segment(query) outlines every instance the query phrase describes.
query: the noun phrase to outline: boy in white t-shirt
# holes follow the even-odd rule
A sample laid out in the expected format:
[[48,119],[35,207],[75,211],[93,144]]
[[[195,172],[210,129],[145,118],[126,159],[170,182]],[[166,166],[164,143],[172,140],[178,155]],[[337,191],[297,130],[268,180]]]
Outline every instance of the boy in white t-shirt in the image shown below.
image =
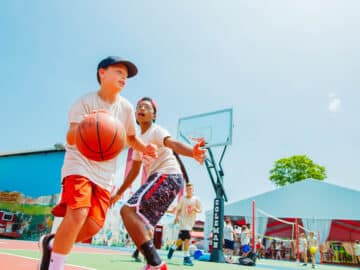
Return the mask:
[[128,143],[135,149],[156,158],[156,147],[150,144],[146,146],[136,135],[134,112],[130,103],[119,94],[125,86],[127,78],[137,75],[137,67],[131,62],[115,56],[104,58],[98,65],[97,76],[100,87],[99,91],[90,93],[80,98],[72,107],[69,114],[69,128],[67,134],[67,143],[62,172],[62,189],[61,200],[54,208],[52,212],[55,216],[61,216],[63,219],[55,234],[44,235],[39,242],[42,255],[39,265],[39,270],[54,270],[63,269],[66,257],[70,252],[75,242],[79,242],[89,239],[102,228],[110,202],[110,193],[113,186],[113,179],[116,169],[117,158],[99,162],[88,159],[79,152],[75,144],[75,138],[79,122],[87,115],[95,111],[106,111],[120,121],[124,127]]
[[307,253],[308,245],[306,237],[304,232],[303,231],[300,235],[299,240],[299,244],[300,260],[302,256],[303,262],[303,266],[306,266],[308,261]]
[[315,268],[315,257],[317,250],[318,245],[317,238],[315,236],[313,231],[310,231],[309,236],[307,240],[308,246],[308,250],[309,248],[312,264],[312,268]]
[[138,102],[136,109],[136,119],[140,126],[141,132],[139,136],[144,142],[158,146],[158,157],[155,159],[149,158],[136,151],[134,153],[132,166],[122,185],[112,199],[112,204],[120,199],[123,193],[133,182],[139,173],[142,164],[144,162],[145,172],[148,177],[146,182],[139,188],[122,208],[120,212],[125,226],[129,234],[138,248],[143,254],[147,262],[146,270],[156,269],[157,270],[166,270],[167,266],[160,258],[153,244],[151,231],[164,214],[179,192],[183,188],[184,177],[179,163],[173,152],[193,158],[202,164],[204,160],[206,150],[202,149],[204,142],[200,141],[193,147],[184,144],[172,138],[167,130],[154,123],[156,118],[157,108],[155,103],[151,98],[145,97]]
[[232,258],[234,254],[234,240],[235,232],[233,228],[231,219],[230,217],[226,217],[223,231],[224,245],[224,253],[225,257],[226,255],[228,256],[226,259],[227,262],[232,262]]
[[182,197],[179,203],[176,208],[176,216],[173,224],[179,224],[179,231],[178,238],[176,242],[174,247],[170,247],[167,257],[171,259],[175,250],[183,244],[184,256],[183,264],[187,266],[192,266],[193,264],[190,257],[189,250],[189,245],[191,237],[191,231],[195,223],[197,213],[201,213],[202,209],[201,203],[198,197],[194,196],[193,193],[194,192],[192,183],[186,183],[186,195]]

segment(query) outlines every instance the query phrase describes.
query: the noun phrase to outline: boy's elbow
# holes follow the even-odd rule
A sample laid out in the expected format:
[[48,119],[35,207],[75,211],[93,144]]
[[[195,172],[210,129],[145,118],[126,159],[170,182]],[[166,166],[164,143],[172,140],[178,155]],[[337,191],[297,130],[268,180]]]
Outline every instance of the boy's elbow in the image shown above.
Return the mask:
[[127,135],[126,138],[128,144],[131,145],[135,140],[135,135]]

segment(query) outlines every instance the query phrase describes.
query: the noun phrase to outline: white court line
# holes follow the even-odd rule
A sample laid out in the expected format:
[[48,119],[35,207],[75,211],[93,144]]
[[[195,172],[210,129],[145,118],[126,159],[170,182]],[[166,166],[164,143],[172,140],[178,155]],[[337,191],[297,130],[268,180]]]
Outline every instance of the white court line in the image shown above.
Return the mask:
[[[0,250],[0,254],[9,255],[17,257],[29,259],[39,261],[39,259],[31,257],[24,256],[10,253],[5,252],[1,252]],[[84,269],[91,270],[97,270],[94,268],[90,268],[85,266],[70,264],[65,264],[65,265],[77,267],[80,267]]]

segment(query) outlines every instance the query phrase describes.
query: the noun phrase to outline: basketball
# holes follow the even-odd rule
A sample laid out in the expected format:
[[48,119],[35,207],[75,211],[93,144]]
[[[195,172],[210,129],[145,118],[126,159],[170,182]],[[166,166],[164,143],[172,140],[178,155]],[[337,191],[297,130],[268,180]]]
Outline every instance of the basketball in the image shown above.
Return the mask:
[[80,153],[89,159],[96,161],[105,161],[116,157],[120,153],[124,146],[125,142],[125,132],[122,124],[107,112],[97,111],[85,116],[83,120],[79,123],[75,138],[75,143]]
[[312,255],[316,254],[317,248],[318,247],[313,246],[311,247],[310,248],[310,252]]

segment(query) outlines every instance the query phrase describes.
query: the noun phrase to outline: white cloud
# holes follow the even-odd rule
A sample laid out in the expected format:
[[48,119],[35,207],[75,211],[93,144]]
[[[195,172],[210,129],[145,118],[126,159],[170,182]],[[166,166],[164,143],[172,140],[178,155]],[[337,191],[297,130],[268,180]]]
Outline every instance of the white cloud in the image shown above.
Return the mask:
[[329,93],[328,98],[328,110],[333,113],[335,113],[339,111],[340,110],[342,101],[341,100],[337,95],[333,93]]

